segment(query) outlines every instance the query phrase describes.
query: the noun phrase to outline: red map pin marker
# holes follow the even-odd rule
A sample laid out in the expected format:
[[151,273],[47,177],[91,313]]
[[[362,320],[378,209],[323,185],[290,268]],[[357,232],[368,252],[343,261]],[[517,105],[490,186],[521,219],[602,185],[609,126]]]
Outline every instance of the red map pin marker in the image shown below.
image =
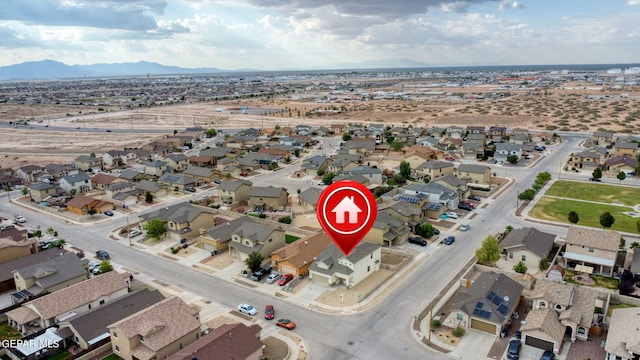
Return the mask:
[[352,252],[372,227],[377,216],[377,206],[374,198],[370,190],[360,183],[350,180],[342,180],[329,185],[321,194],[318,200],[316,211],[317,217],[323,229],[331,238],[340,250],[347,256]]

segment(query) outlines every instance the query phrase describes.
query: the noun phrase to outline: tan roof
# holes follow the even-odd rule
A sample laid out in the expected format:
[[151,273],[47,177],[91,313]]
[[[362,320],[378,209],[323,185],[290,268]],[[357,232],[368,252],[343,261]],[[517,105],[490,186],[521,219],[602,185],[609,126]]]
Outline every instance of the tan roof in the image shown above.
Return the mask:
[[306,263],[304,262],[310,263],[321,253],[324,248],[332,242],[328,235],[325,233],[320,233],[301,239],[281,248],[272,254],[275,255],[280,256],[281,261],[287,261],[297,267],[301,267]]
[[574,289],[572,285],[544,279],[538,279],[536,282],[535,287],[531,294],[532,299],[543,299],[555,304],[559,304],[565,307],[569,306],[571,302]]
[[10,318],[19,324],[24,324],[39,318],[38,314],[31,309],[24,307],[20,307],[6,313],[7,317]]
[[566,238],[566,243],[607,250],[612,251],[618,251],[620,242],[621,235],[615,231],[594,229],[573,226],[569,228]]
[[95,184],[100,184],[107,185],[117,179],[117,177],[104,173],[99,173],[91,178],[91,182]]
[[129,275],[111,271],[81,282],[59,290],[37,299],[27,302],[24,306],[28,306],[36,310],[42,318],[49,319],[57,316],[99,299],[100,297],[107,296],[128,287],[128,283]]
[[405,158],[411,156],[416,155],[425,159],[430,159],[435,157],[435,151],[432,149],[419,145],[413,145],[405,150]]
[[177,340],[199,328],[201,324],[197,317],[199,313],[199,309],[189,306],[180,297],[173,296],[157,303],[141,311],[131,315],[115,323],[108,326],[109,329],[116,328],[129,339],[135,336],[143,335],[144,341],[132,351],[132,355],[140,359],[148,359],[158,351]]
[[605,350],[609,353],[624,358],[630,358],[631,353],[640,354],[640,307],[633,308],[613,309],[610,321],[609,331],[606,340]]
[[98,200],[93,198],[88,197],[83,195],[78,195],[67,203],[67,206],[70,207],[74,208],[81,209],[94,203],[98,202]]
[[572,304],[569,308],[561,312],[559,318],[564,324],[567,319],[576,324],[584,326],[588,328],[591,326],[597,298],[595,292],[587,288],[580,287],[576,287],[574,292]]
[[30,239],[25,241],[16,241],[12,238],[6,237],[2,238],[0,238],[0,249],[10,247],[19,247],[30,246],[38,242],[34,239]]
[[520,330],[524,332],[538,330],[547,334],[559,344],[561,343],[565,332],[565,327],[560,322],[555,311],[550,308],[544,309],[535,309],[530,311],[525,319],[525,323],[521,326]]

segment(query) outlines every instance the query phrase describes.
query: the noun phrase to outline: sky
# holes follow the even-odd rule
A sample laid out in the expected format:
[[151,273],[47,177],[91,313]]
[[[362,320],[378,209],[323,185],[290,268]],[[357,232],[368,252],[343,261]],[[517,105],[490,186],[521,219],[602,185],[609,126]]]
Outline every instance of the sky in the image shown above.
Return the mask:
[[384,61],[391,64],[406,64],[410,61],[430,66],[588,64],[640,63],[640,0],[290,0],[3,0],[0,12],[0,66],[50,59],[73,65],[147,61],[188,68],[287,70],[323,68],[341,68]]

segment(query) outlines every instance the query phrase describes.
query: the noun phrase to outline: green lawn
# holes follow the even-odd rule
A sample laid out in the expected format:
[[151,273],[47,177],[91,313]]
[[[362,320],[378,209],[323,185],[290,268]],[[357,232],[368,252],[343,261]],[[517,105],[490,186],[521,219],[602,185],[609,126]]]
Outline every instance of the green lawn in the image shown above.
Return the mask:
[[639,188],[597,183],[580,182],[563,180],[559,180],[554,183],[544,195],[563,197],[575,199],[601,202],[608,203],[620,203],[629,206],[640,204],[640,190]]
[[622,213],[632,211],[630,207],[607,205],[598,204],[580,201],[543,197],[536,204],[529,214],[535,218],[559,222],[568,223],[568,215],[570,211],[575,211],[579,217],[578,225],[587,226],[597,228],[602,228],[599,221],[601,213],[608,211],[612,214],[615,219],[613,226],[609,229],[624,232],[637,233],[637,229],[636,224],[640,219],[631,217]]
[[289,244],[294,242],[301,238],[300,237],[288,234],[285,234],[285,240],[286,244]]
[[114,354],[112,354],[102,359],[103,360],[122,360],[122,358]]
[[18,331],[14,329],[8,325],[8,322],[4,322],[0,324],[0,340],[20,339],[22,336],[19,331]]
[[68,351],[64,351],[54,356],[49,358],[51,360],[62,360],[67,359],[72,357],[72,354]]

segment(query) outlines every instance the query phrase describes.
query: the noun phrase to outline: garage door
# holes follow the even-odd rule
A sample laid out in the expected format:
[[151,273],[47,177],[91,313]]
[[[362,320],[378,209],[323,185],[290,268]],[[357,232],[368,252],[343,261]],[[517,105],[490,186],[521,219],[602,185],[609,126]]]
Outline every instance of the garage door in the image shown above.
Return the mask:
[[496,325],[488,323],[474,319],[471,319],[471,328],[472,328],[493,334],[496,334]]
[[281,268],[281,272],[284,274],[290,274],[297,275],[296,273],[296,269],[291,267],[282,265]]
[[552,342],[537,338],[530,336],[526,336],[525,339],[525,344],[528,345],[541,349],[551,351],[555,350],[554,349],[554,343]]

